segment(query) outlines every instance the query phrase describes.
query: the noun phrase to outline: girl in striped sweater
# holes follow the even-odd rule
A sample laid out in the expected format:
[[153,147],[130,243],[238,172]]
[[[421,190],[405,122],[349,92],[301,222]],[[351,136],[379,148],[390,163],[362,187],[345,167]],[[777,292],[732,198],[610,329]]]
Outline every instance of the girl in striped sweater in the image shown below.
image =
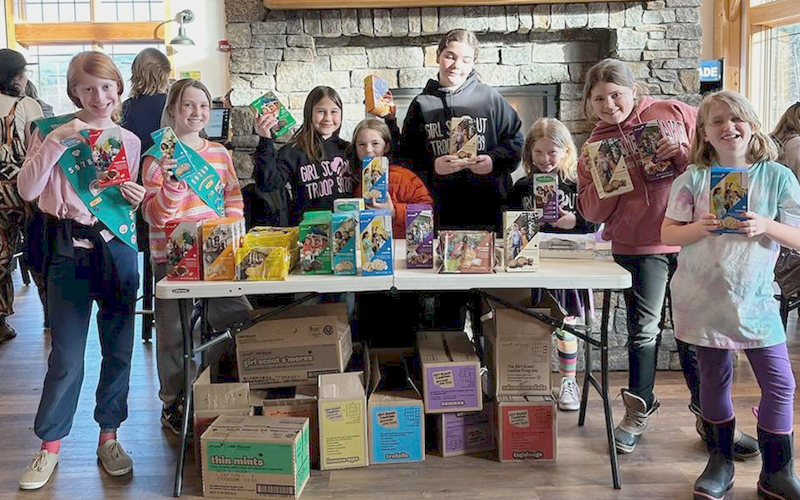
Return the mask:
[[[224,202],[225,216],[243,216],[243,202],[241,190],[230,155],[222,145],[203,139],[200,134],[210,117],[211,99],[209,91],[201,82],[191,79],[184,79],[172,84],[161,119],[161,127],[171,127],[184,145],[194,150],[214,168],[224,186]],[[177,163],[171,159],[160,161],[149,155],[143,162],[143,181],[146,191],[143,207],[144,217],[148,224],[154,273],[157,280],[164,278],[167,273],[165,224],[174,220],[207,220],[219,217],[186,183],[175,178],[173,171]],[[156,299],[157,363],[160,385],[159,397],[164,403],[161,419],[162,424],[176,434],[180,432],[183,408],[182,402],[183,376],[183,340],[177,301]],[[231,323],[247,319],[251,306],[245,297],[213,299],[208,301],[208,322],[215,331],[223,330]]]

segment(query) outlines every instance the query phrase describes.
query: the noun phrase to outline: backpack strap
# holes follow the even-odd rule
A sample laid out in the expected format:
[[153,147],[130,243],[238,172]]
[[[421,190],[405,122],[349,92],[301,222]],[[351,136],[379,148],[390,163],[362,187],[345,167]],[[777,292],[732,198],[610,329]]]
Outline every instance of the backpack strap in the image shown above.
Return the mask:
[[15,132],[18,134],[14,125],[15,115],[17,106],[24,98],[24,96],[16,100],[12,106],[8,114],[4,117],[5,127],[5,139],[4,141],[6,145],[11,145],[13,141]]

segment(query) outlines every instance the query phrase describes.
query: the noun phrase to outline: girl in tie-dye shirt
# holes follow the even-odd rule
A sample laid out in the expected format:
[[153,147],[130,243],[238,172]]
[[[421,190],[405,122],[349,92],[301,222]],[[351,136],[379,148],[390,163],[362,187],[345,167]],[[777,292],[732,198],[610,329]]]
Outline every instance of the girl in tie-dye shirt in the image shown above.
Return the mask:
[[[673,184],[662,230],[664,243],[683,246],[678,258],[678,269],[671,283],[673,316],[677,338],[696,346],[701,379],[700,402],[711,454],[706,468],[694,485],[695,498],[722,498],[733,485],[732,445],[735,422],[731,397],[733,370],[730,351],[744,348],[762,391],[758,423],[759,443],[763,458],[763,466],[758,485],[759,492],[770,498],[800,499],[800,484],[793,470],[792,418],[795,383],[786,346],[786,337],[772,289],[773,271],[780,245],[800,249],[800,185],[790,170],[776,162],[777,150],[773,141],[760,130],[760,123],[750,103],[739,94],[724,90],[707,96],[699,108],[692,154],[693,163]],[[715,165],[747,168],[749,177],[748,210],[739,225],[739,234],[718,234],[711,232],[721,226],[721,221],[709,211],[710,167]]]

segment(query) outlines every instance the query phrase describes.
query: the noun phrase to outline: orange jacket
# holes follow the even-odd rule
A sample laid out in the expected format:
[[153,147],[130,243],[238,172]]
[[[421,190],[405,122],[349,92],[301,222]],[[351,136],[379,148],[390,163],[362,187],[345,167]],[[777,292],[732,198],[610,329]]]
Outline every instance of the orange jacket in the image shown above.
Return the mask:
[[[396,239],[405,239],[405,230],[406,208],[408,204],[418,204],[423,203],[432,204],[433,200],[429,190],[419,176],[409,169],[397,165],[391,164],[389,170],[389,174],[388,191],[393,203],[395,211],[393,222],[393,237]],[[355,191],[356,195],[361,194],[361,187],[359,183]]]

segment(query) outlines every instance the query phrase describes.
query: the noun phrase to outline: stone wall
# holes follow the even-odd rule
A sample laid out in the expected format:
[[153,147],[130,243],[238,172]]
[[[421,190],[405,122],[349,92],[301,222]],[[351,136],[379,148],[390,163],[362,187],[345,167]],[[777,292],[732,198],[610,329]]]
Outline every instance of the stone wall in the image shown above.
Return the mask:
[[[658,0],[631,2],[425,8],[351,9],[312,11],[269,11],[260,0],[226,0],[227,38],[232,47],[230,65],[233,110],[232,121],[235,166],[243,184],[252,182],[252,153],[258,141],[252,127],[252,115],[246,105],[267,90],[273,90],[300,122],[307,92],[320,83],[336,88],[344,100],[342,137],[349,138],[355,124],[364,117],[363,77],[373,73],[389,80],[391,88],[422,88],[428,79],[436,76],[435,49],[441,34],[458,27],[475,31],[481,43],[476,68],[484,82],[494,86],[513,86],[535,84],[559,84],[559,115],[581,144],[592,126],[584,121],[580,101],[585,73],[592,64],[608,56],[628,61],[646,92],[657,97],[677,98],[693,104],[699,103],[700,0]],[[615,323],[614,345],[625,344],[624,308],[620,308]],[[675,366],[668,348],[675,349],[669,333],[665,337],[659,367]],[[614,347],[614,368],[626,369],[628,355],[616,356],[625,350]]]

